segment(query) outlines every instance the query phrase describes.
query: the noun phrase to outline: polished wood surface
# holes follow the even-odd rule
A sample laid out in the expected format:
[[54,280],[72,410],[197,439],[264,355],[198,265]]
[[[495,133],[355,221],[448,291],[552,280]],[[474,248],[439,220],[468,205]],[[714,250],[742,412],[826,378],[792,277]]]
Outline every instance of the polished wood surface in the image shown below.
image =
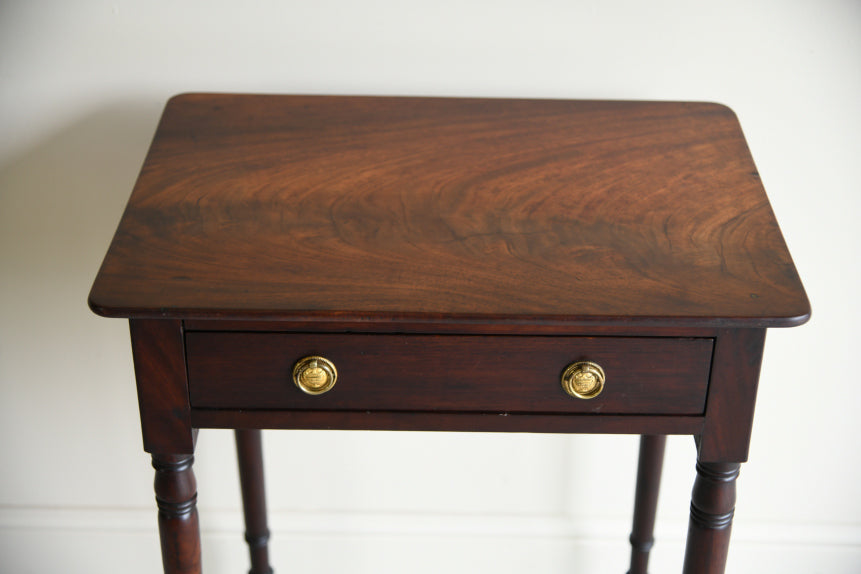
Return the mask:
[[[190,401],[193,408],[324,410],[375,410],[632,414],[703,415],[714,341],[710,338],[606,337],[517,337],[489,336],[238,333],[188,332],[186,336]],[[291,378],[293,366],[300,358],[319,354],[333,362],[339,373],[336,385],[325,394],[313,396],[298,390]],[[585,359],[601,364],[608,378],[601,395],[587,401],[568,396],[561,387],[560,376],[568,364]]]
[[91,308],[106,316],[307,320],[353,319],[368,323],[423,319],[429,324],[474,320],[656,325],[769,326],[798,324],[806,320],[810,309],[734,114],[722,105],[699,103],[281,96],[186,94],[169,101],[143,169],[90,296]]
[[696,466],[697,474],[693,489],[687,542],[683,570],[683,574],[724,574],[728,553],[731,529],[736,499],[736,482],[740,467],[739,463],[708,463],[698,462]]
[[647,433],[654,434],[681,434],[696,435],[702,432],[703,420],[702,416],[620,415],[513,413],[493,413],[410,411],[358,411],[350,410],[328,411],[314,411],[255,409],[193,409],[191,422],[201,428],[235,428],[360,430],[479,432],[580,433],[625,434]]
[[666,435],[642,435],[640,441],[637,480],[635,494],[634,516],[630,541],[632,547],[629,574],[648,574],[648,563],[651,549],[654,543],[654,529],[666,441]]
[[194,453],[194,432],[191,422],[184,339],[181,320],[130,320],[130,332],[144,447],[145,451],[152,453],[189,454]]
[[272,574],[273,571],[269,563],[269,542],[270,532],[268,528],[267,517],[261,431],[254,429],[235,429],[235,436],[239,474],[246,530],[245,539],[248,544],[251,566],[248,574]]
[[[191,467],[197,428],[234,428],[236,433],[252,573],[269,572],[260,429],[354,429],[643,434],[632,541],[631,573],[645,573],[653,529],[664,437],[669,434],[694,434],[698,450],[684,573],[721,574],[725,567],[739,464],[747,459],[766,327],[800,325],[811,311],[735,117],[727,107],[705,103],[681,103],[185,94],[169,101],[132,195],[90,294],[89,306],[102,315],[129,318],[145,451],[153,453],[165,573],[198,574],[201,569],[195,483]],[[305,396],[292,383],[292,366],[303,355],[331,358],[339,370],[338,384],[324,396]],[[596,361],[608,374],[603,393],[590,401],[567,397],[558,380],[566,365],[579,360]]]
[[158,521],[161,543],[163,568],[165,574],[201,574],[200,532],[198,514],[196,506],[197,494],[196,480],[192,468],[194,460],[193,455],[152,454],[152,464],[155,470],[154,488],[158,509]]
[[707,401],[708,405],[703,430],[697,442],[699,460],[709,462],[747,462],[761,363],[763,355],[766,331],[762,329],[718,330],[715,346],[712,373]]

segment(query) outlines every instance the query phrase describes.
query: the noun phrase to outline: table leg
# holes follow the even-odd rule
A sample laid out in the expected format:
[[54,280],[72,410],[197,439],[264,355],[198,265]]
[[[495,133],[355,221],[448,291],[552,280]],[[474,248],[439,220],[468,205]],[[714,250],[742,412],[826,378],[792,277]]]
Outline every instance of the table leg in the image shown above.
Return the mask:
[[632,547],[630,568],[628,574],[647,574],[647,568],[650,551],[654,542],[653,534],[666,440],[666,435],[642,435],[640,441],[639,459],[633,523],[630,541]]
[[235,429],[235,435],[246,529],[245,538],[249,546],[251,565],[250,574],[271,574],[273,571],[269,564],[268,549],[269,532],[267,522],[262,451],[261,430]]
[[693,488],[688,535],[684,564],[683,574],[724,574],[736,497],[736,481],[740,467],[740,463],[713,463],[697,462],[697,476]]
[[163,565],[165,574],[200,574],[201,570],[199,525],[196,504],[196,483],[192,468],[194,455],[178,455],[152,454],[152,464],[156,471],[154,485],[158,511],[158,520],[161,543]]

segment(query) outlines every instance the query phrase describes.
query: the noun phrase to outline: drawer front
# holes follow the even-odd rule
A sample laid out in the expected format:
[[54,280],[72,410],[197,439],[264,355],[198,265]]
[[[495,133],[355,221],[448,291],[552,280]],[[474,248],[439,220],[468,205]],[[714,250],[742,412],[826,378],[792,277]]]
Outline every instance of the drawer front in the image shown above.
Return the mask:
[[[637,414],[703,414],[714,342],[708,338],[478,336],[187,332],[186,343],[190,396],[192,408],[323,410],[358,410]],[[323,395],[309,395],[298,389],[291,378],[295,362],[311,354],[328,358],[338,370],[337,384]],[[568,364],[584,360],[600,364],[607,377],[602,394],[590,400],[574,398],[564,392],[559,379]]]

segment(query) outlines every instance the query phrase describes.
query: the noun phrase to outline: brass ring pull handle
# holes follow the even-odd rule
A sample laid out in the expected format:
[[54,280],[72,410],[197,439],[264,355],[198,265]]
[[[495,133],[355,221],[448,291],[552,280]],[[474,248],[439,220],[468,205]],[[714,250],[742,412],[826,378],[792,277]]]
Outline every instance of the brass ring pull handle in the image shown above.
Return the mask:
[[295,364],[293,371],[293,380],[297,387],[307,394],[316,395],[322,394],[330,390],[334,386],[337,379],[337,371],[333,363],[324,357],[318,356],[309,356],[301,359]]
[[566,368],[563,373],[561,379],[561,384],[566,393],[573,397],[583,399],[591,399],[596,397],[603,391],[605,380],[605,373],[601,366],[593,362],[588,361],[574,362]]

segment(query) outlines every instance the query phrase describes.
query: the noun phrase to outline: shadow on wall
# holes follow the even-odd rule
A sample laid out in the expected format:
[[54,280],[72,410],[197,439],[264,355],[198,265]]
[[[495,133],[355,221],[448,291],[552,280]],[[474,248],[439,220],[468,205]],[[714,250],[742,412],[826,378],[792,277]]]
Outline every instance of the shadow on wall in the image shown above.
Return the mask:
[[80,276],[83,284],[91,282],[100,263],[134,183],[159,119],[162,102],[108,105],[59,130],[51,137],[0,166],[0,203],[3,207],[0,217],[6,264],[14,265],[15,277],[27,276],[32,279],[74,281]]
[[[0,308],[4,317],[2,329],[15,348],[6,350],[16,363],[29,353],[36,364],[47,360],[61,361],[75,349],[84,358],[95,341],[80,341],[91,333],[87,320],[94,317],[86,305],[87,295],[132,189],[157,124],[163,102],[109,104],[61,130],[0,167],[0,258],[4,280],[0,286]],[[68,357],[67,369],[77,370],[81,367]]]
[[[120,371],[130,378],[128,338],[115,336],[128,328],[120,322],[109,323],[93,315],[86,303],[88,292],[133,186],[158,120],[163,101],[108,104],[87,115],[0,165],[0,344],[3,364],[0,397],[0,435],[22,438],[0,445],[0,455],[14,458],[38,451],[51,460],[51,468],[75,468],[94,457],[140,443],[134,387],[116,379]],[[22,504],[65,504],[69,499],[80,505],[97,499],[100,494],[72,481],[60,481],[43,470],[37,480],[23,472],[10,474],[2,482],[4,497]],[[117,481],[127,478],[122,474],[140,469],[118,469]]]

